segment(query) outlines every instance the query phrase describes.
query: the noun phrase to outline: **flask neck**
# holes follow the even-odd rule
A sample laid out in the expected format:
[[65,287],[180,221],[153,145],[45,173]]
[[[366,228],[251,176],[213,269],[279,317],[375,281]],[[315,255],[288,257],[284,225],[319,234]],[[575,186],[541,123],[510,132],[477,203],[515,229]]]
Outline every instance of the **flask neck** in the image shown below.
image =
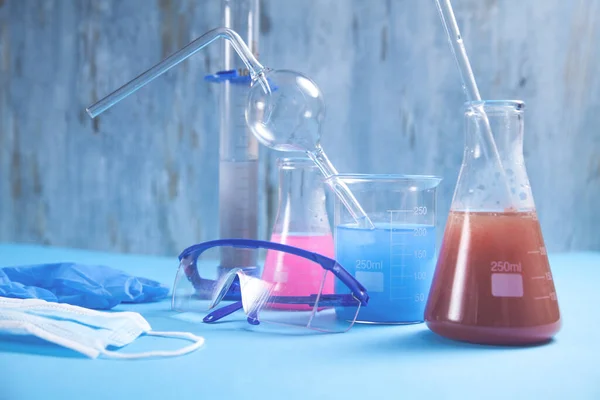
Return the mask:
[[307,158],[285,159],[279,161],[279,205],[273,230],[273,234],[330,234],[330,228],[326,208],[326,196],[324,188],[323,176],[311,160]]
[[531,211],[535,209],[534,201],[525,166],[523,151],[524,123],[524,103],[520,101],[479,101],[467,103],[465,111],[465,147],[463,161],[452,203],[452,210],[496,212]]
[[524,113],[524,106],[522,102],[514,101],[498,101],[496,102],[474,102],[468,103],[465,113],[466,125],[465,150],[465,158],[486,158],[491,160],[494,156],[493,145],[488,138],[490,129],[498,153],[505,169],[509,167],[503,164],[505,160],[509,165],[516,162],[523,162]]

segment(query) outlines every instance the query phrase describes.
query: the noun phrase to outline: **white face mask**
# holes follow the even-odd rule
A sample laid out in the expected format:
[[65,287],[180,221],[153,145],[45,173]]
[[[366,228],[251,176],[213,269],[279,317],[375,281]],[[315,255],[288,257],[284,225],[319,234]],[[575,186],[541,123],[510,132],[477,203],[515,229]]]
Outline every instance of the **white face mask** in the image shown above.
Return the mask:
[[[37,299],[16,299],[0,297],[0,333],[16,335],[31,335],[81,353],[91,358],[96,358],[100,355],[111,358],[132,359],[136,358],[176,356],[186,354],[197,349],[203,345],[204,338],[185,332],[162,332],[152,331],[151,326],[140,314],[133,312],[103,312],[66,304],[52,303]],[[169,337],[176,337],[192,341],[195,343],[176,351],[154,351],[132,354],[124,354],[106,349],[111,346],[122,347],[132,342],[142,334]]]

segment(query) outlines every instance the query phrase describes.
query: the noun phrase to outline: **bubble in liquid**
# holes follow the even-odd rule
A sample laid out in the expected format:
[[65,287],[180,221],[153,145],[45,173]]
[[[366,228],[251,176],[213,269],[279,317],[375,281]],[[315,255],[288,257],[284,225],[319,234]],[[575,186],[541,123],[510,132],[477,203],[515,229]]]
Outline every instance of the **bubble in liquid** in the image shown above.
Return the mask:
[[477,189],[481,190],[485,190],[485,186],[481,184],[478,186],[477,185]]
[[525,200],[527,197],[527,196],[524,192],[520,192],[519,197],[521,200]]
[[506,172],[507,175],[512,176],[514,173],[512,169],[507,169]]
[[513,194],[517,193],[516,192],[515,188],[511,188],[511,193]]

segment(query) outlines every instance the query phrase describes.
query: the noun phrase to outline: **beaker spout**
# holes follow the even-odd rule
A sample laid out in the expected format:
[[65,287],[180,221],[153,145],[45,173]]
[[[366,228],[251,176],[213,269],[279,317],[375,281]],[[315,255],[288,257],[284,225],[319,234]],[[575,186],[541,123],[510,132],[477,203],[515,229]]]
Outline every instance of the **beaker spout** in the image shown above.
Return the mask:
[[266,69],[261,65],[241,38],[236,32],[228,28],[220,27],[212,30],[206,33],[140,75],[134,79],[86,109],[91,118],[94,118],[156,78],[196,53],[214,41],[220,38],[228,40],[247,67],[253,80],[258,79],[263,89],[268,92],[268,86],[266,79],[262,79],[261,75]]
[[320,145],[317,145],[314,151],[308,151],[307,154],[320,169],[325,178],[329,178],[327,182],[361,227],[371,229],[375,229],[374,225],[350,190],[343,181],[336,179],[337,171],[324,152]]

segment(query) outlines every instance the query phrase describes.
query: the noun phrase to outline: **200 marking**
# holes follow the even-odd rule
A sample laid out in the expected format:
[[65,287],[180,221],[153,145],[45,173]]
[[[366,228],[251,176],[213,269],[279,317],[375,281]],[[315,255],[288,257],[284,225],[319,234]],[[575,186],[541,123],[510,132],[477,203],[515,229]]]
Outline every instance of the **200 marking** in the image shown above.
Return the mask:
[[413,236],[418,237],[423,237],[427,235],[427,231],[426,228],[422,228],[423,227],[419,228],[415,228],[413,231]]

